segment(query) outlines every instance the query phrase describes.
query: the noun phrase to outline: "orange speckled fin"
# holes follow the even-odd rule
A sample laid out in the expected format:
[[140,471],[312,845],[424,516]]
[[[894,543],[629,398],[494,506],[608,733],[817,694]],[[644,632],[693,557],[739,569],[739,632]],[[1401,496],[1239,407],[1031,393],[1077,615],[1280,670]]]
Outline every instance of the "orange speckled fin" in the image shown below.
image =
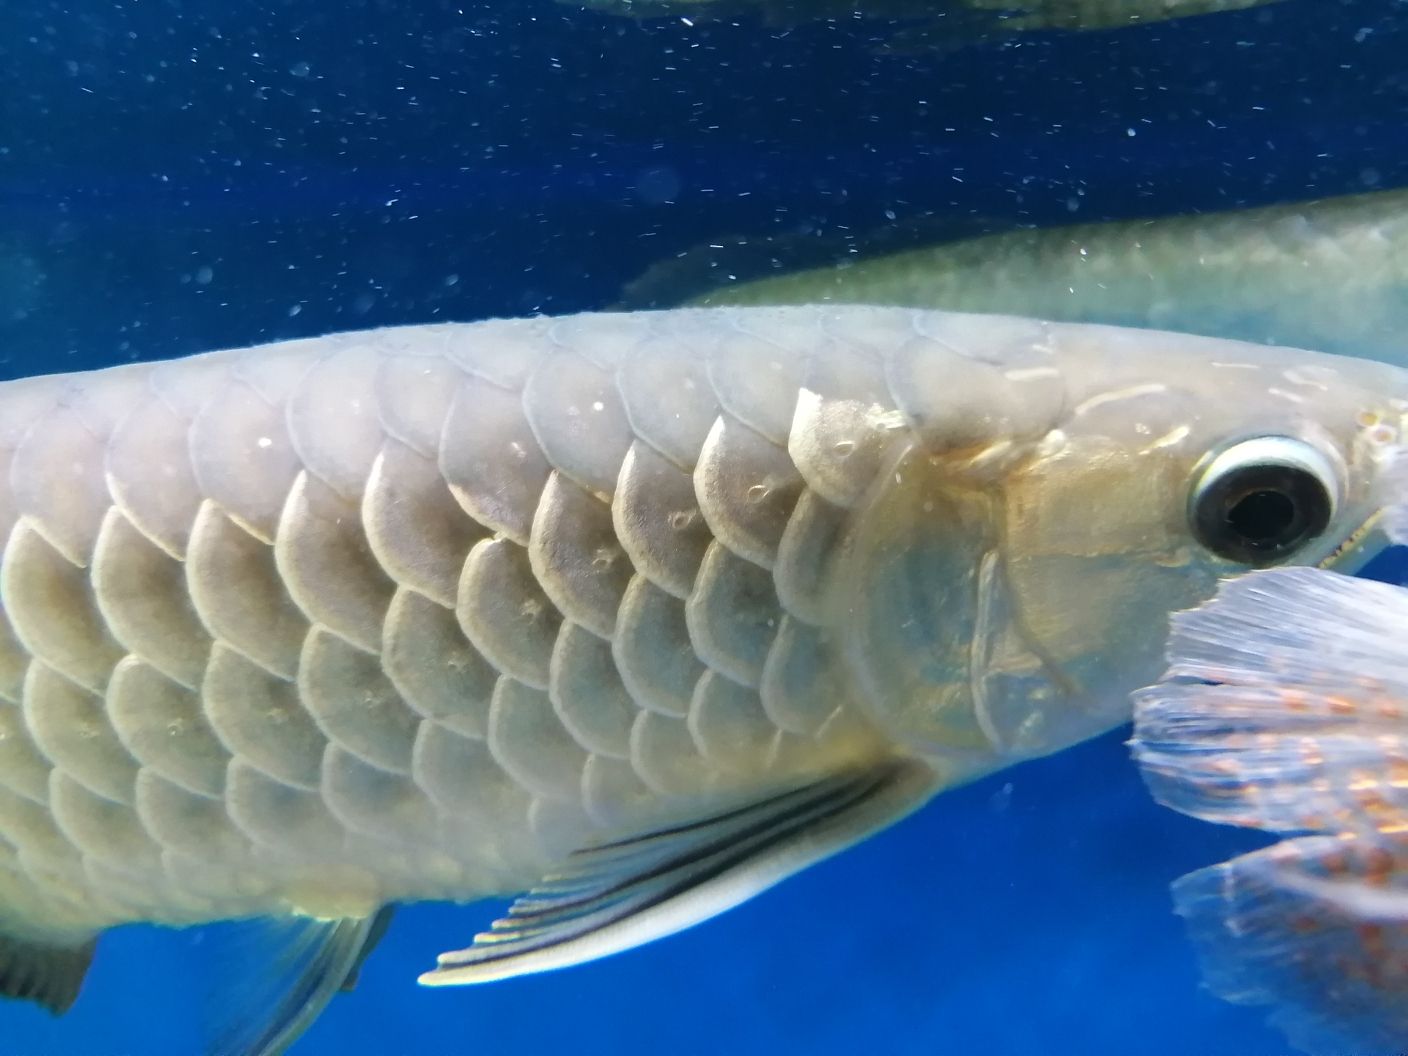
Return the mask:
[[1269,1019],[1296,1047],[1321,1056],[1396,1056],[1408,1050],[1408,842],[1401,838],[1362,839],[1314,836],[1291,840],[1182,877],[1173,886],[1178,913],[1186,918],[1210,989],[1224,999],[1241,1004],[1274,1006]]
[[1133,751],[1152,793],[1164,804],[1202,819],[1279,831],[1371,834],[1408,832],[1408,589],[1304,567],[1255,572],[1225,583],[1215,599],[1200,608],[1174,616],[1167,682],[1136,693]]
[[1316,832],[1182,877],[1173,886],[1177,910],[1187,920],[1210,989],[1230,1002],[1272,1006],[1271,1020],[1297,1048],[1326,1056],[1397,1056],[1408,1051],[1408,660],[1408,590],[1306,567],[1255,572],[1224,584],[1214,601],[1175,617],[1165,682],[1135,694],[1134,754],[1155,797],[1168,806],[1204,819],[1289,833]]

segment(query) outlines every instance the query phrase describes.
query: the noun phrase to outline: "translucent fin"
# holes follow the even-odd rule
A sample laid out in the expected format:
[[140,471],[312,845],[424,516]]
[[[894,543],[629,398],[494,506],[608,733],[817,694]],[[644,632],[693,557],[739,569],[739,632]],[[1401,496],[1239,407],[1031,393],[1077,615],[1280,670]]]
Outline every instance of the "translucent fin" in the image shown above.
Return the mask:
[[564,967],[604,957],[690,927],[737,905],[800,870],[891,824],[926,800],[936,788],[933,773],[919,764],[892,762],[876,769],[834,776],[747,807],[692,823],[577,852],[563,871],[514,903],[507,915],[465,949],[440,955],[439,967],[419,979],[427,985],[471,984]]
[[238,974],[232,985],[219,987],[210,996],[210,1040],[206,1047],[207,1056],[278,1056],[306,1030],[336,993],[350,988],[367,954],[387,929],[391,908],[385,907],[371,917],[330,920],[295,918],[230,923],[211,930],[226,948],[221,955]]
[[387,932],[394,914],[394,906],[383,906],[372,918],[356,958],[339,988],[342,993],[349,993],[354,990],[359,980],[361,970],[367,959],[375,949]]
[[1408,1050],[1408,843],[1401,838],[1353,839],[1319,836],[1292,840],[1180,878],[1173,887],[1178,912],[1185,918],[1202,962],[1206,983],[1220,997],[1239,1004],[1275,1006],[1268,1019],[1298,1048],[1324,1056],[1396,1056]]
[[0,995],[34,1001],[56,1014],[61,1014],[69,1008],[77,997],[93,956],[96,940],[91,940],[75,947],[59,947],[35,944],[0,935]]
[[1135,694],[1134,754],[1155,797],[1165,805],[1203,819],[1285,832],[1386,833],[1408,831],[1408,643],[1408,590],[1311,568],[1284,568],[1252,573],[1224,584],[1213,602],[1174,617],[1168,681]]

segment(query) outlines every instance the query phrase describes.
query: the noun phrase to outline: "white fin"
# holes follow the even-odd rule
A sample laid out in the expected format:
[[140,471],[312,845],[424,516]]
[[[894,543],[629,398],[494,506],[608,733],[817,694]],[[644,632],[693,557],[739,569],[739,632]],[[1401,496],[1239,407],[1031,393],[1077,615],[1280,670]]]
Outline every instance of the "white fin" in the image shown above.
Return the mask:
[[215,959],[227,962],[222,969],[239,974],[230,986],[216,985],[210,996],[210,1040],[206,1047],[206,1056],[278,1056],[307,1029],[337,992],[350,988],[363,961],[385,930],[392,910],[386,907],[370,917],[323,920],[292,918],[231,922],[210,928],[212,940],[226,947]]
[[1408,827],[1408,589],[1299,566],[1255,572],[1225,583],[1212,602],[1174,617],[1166,682],[1135,694],[1134,754],[1155,797],[1170,807],[1204,819],[1283,832],[1374,833]]
[[467,949],[441,954],[438,968],[419,977],[427,985],[472,984],[565,967],[604,957],[690,927],[737,905],[800,870],[889,825],[923,803],[936,789],[934,773],[914,762],[890,762],[874,769],[833,776],[762,802],[704,820],[577,852],[562,871],[513,904],[507,917],[497,921]]
[[1180,878],[1173,887],[1177,910],[1186,920],[1210,989],[1224,999],[1241,1004],[1275,1006],[1268,1019],[1299,1049],[1322,1056],[1401,1056],[1408,1038],[1408,843],[1401,838],[1353,839],[1318,836],[1292,840]]

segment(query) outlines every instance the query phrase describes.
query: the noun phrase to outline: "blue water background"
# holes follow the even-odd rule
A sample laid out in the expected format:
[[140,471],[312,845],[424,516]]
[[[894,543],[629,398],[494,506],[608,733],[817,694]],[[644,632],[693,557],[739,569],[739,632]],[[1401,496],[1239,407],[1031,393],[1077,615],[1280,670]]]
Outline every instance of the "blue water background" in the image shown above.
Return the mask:
[[[603,307],[649,263],[723,236],[834,237],[921,215],[959,230],[1218,208],[1408,184],[1408,10],[1388,0],[1311,0],[1116,34],[1050,35],[941,55],[877,56],[884,27],[854,20],[790,29],[620,21],[544,2],[91,0],[87,4],[7,0],[0,9],[0,371],[7,375],[80,368],[364,326]],[[413,981],[439,951],[461,947],[490,917],[486,907],[405,909],[351,996],[339,998],[296,1054],[880,1053],[1276,1056],[1288,1050],[1257,1014],[1207,997],[1165,890],[1173,877],[1261,842],[1174,815],[1150,802],[1116,734],[942,796],[916,817],[702,928],[587,968],[475,990],[423,991]],[[81,1002],[61,1022],[20,1003],[0,1007],[0,1056],[194,1053],[204,949],[198,936],[135,928],[105,937]]]

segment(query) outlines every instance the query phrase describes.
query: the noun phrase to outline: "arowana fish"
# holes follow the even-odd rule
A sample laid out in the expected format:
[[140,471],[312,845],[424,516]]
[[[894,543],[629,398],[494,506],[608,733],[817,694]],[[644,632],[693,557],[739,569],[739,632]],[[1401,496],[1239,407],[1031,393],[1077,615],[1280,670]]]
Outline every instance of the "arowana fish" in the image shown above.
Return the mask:
[[882,304],[976,312],[1020,313],[1048,319],[1158,328],[1404,362],[1402,335],[1408,316],[1408,190],[1393,190],[1250,209],[1009,231],[879,255],[863,255],[826,266],[759,277],[707,289],[709,273],[730,275],[701,249],[658,265],[626,289],[626,307],[780,305],[830,302]]
[[1278,0],[558,0],[563,3],[639,18],[730,19],[754,15],[771,25],[794,25],[829,19],[868,18],[916,21],[922,25],[912,42],[953,45],[991,33],[1057,29],[1073,31],[1104,30],[1265,5]]
[[257,916],[292,921],[288,993],[222,1040],[221,1052],[280,1052],[354,973],[394,903],[527,892],[504,919],[421,977],[430,985],[470,983],[584,962],[695,924],[893,822],[942,789],[1105,731],[1128,717],[1128,693],[1157,674],[1168,614],[1211,596],[1219,577],[1272,563],[1349,564],[1373,549],[1382,462],[1404,429],[1408,375],[1383,364],[1165,333],[898,309],[833,306],[611,314],[383,329],[0,384],[0,989],[62,1010],[73,1000],[101,931],[131,921],[178,925]]

